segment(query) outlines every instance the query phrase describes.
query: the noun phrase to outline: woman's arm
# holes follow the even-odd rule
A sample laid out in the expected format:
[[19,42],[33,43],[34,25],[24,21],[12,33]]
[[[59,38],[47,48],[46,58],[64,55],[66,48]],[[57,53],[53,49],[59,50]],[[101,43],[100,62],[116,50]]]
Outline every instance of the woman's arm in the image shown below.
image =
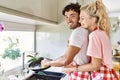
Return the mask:
[[101,64],[102,60],[101,59],[93,57],[91,57],[91,62],[90,63],[79,66],[78,67],[78,71],[91,71],[98,70],[100,67],[102,63]]
[[98,70],[100,68],[102,60],[98,58],[92,57],[91,58],[91,62],[87,64],[85,64],[75,67],[71,67],[67,68],[65,67],[63,68],[63,72],[68,73],[72,71],[82,71],[80,72],[85,71],[91,71]]

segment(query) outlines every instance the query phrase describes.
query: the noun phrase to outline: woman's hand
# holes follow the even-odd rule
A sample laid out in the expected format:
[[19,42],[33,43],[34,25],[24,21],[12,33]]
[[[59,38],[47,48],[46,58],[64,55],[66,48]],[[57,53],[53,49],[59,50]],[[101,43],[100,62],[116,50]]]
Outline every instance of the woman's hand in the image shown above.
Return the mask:
[[76,62],[74,61],[73,61],[68,65],[63,67],[62,70],[64,72],[67,74],[71,72],[72,71],[76,71],[76,66],[78,66]]
[[67,74],[68,74],[73,71],[75,71],[75,67],[71,66],[71,67],[66,66],[68,67],[64,66],[66,67],[62,67],[62,71]]

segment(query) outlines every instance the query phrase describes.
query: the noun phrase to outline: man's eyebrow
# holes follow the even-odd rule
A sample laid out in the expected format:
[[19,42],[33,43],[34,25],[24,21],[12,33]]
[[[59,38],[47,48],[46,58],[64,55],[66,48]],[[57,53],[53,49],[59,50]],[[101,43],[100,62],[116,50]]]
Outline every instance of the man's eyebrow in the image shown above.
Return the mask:
[[70,16],[75,15],[73,12],[71,15],[70,13]]

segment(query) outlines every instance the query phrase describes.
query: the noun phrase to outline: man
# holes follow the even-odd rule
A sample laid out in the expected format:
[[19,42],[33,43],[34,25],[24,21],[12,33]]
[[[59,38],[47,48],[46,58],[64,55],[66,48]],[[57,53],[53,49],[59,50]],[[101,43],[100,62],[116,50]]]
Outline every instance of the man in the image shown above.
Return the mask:
[[[58,67],[63,66],[67,66],[71,64],[71,62],[73,67],[74,66],[84,64],[89,62],[89,58],[86,56],[86,52],[88,43],[88,31],[80,27],[79,19],[80,9],[80,5],[77,3],[72,3],[68,4],[68,5],[64,7],[63,12],[62,12],[65,17],[65,20],[68,26],[71,30],[73,30],[70,37],[68,43],[69,41],[68,45],[69,43],[68,47],[65,52],[63,56],[60,57],[55,60],[50,61],[50,60],[45,59],[42,61],[42,65],[50,66],[54,66]],[[74,61],[75,64],[73,64]],[[75,70],[77,70],[76,68]]]

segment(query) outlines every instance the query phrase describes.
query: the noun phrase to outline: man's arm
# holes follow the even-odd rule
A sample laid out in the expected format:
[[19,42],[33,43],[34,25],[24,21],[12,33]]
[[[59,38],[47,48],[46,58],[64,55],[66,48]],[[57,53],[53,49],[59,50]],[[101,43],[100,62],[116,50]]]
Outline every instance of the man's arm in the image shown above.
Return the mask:
[[75,56],[80,50],[81,49],[75,46],[70,45],[67,49],[64,55],[60,57],[55,60],[51,61],[50,60],[46,60],[42,61],[42,64],[47,65],[59,67],[60,66],[65,66],[70,64],[73,60],[73,59]]

